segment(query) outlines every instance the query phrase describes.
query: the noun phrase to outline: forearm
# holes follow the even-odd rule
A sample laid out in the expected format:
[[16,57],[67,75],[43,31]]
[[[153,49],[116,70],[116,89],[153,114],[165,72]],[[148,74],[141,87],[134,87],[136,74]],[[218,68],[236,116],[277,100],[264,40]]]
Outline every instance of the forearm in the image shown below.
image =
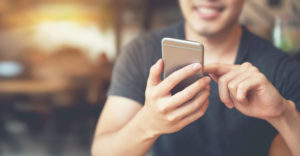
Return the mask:
[[142,125],[146,123],[144,119],[140,116],[140,111],[128,124],[118,131],[113,132],[100,135],[96,136],[92,147],[92,155],[95,156],[101,155],[106,156],[110,155],[119,156],[117,155],[123,156],[125,152],[127,154],[125,155],[138,156],[145,155],[149,150],[158,137],[158,136],[148,133],[148,132]]
[[281,118],[268,120],[277,130],[281,135],[284,139],[288,146],[291,151],[295,156],[300,154],[300,114],[297,110],[294,103],[291,101],[287,101],[287,105],[288,105],[287,109]]

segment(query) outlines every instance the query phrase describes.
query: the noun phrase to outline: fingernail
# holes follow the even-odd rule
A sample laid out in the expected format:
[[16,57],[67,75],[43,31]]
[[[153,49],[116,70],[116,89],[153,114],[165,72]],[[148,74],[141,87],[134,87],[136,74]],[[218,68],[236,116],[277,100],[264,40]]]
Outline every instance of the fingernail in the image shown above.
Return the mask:
[[161,60],[160,58],[156,63],[155,66],[158,67],[159,67]]
[[201,64],[199,63],[194,63],[192,67],[193,70],[196,71],[200,69],[201,68]]
[[157,64],[159,64],[161,60],[160,58],[156,63]]
[[226,104],[229,109],[233,109],[234,105],[232,103],[228,103]]
[[237,99],[241,100],[243,97],[241,96],[243,96],[241,92],[238,92],[237,95]]
[[209,82],[211,81],[209,77],[204,77],[204,81],[207,83],[211,83]]

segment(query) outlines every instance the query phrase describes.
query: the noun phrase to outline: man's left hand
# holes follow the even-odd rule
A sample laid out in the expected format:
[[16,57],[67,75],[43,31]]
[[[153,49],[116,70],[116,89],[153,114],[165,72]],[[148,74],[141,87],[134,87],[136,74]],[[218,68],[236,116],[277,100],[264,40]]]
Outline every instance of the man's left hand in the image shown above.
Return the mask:
[[229,108],[233,108],[234,107],[245,115],[258,118],[267,120],[276,118],[282,116],[287,108],[288,101],[281,96],[277,90],[269,81],[257,68],[248,62],[241,65],[219,64],[211,64],[205,66],[205,73],[210,74],[213,79],[218,83],[219,87],[219,92],[220,98],[225,105]]

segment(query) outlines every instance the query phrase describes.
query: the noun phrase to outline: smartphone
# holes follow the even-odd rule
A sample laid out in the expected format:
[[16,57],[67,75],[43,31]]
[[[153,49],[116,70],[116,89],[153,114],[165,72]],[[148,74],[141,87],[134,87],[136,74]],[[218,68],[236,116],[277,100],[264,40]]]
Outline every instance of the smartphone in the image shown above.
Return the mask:
[[164,62],[164,67],[163,76],[164,80],[166,78],[175,71],[180,69],[187,65],[194,63],[200,63],[202,66],[202,70],[194,75],[184,80],[180,83],[174,88],[171,90],[172,95],[182,90],[193,83],[194,82],[203,77],[204,73],[204,46],[200,43],[191,41],[175,39],[171,38],[163,38],[162,41],[162,58]]

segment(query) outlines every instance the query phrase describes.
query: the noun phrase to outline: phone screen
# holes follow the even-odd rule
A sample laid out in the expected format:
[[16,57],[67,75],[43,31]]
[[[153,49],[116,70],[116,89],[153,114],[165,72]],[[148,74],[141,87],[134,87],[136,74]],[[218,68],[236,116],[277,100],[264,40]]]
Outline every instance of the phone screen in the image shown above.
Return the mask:
[[[187,65],[194,63],[200,63],[203,68],[204,60],[204,48],[202,44],[201,43],[183,40],[174,39],[170,38],[164,38],[162,41],[162,56],[164,63],[164,79],[174,72],[174,71],[178,70]],[[203,77],[203,69],[202,67],[202,71],[184,80],[180,83],[174,88],[172,89],[171,93],[174,94],[182,90],[196,81],[202,77]]]

